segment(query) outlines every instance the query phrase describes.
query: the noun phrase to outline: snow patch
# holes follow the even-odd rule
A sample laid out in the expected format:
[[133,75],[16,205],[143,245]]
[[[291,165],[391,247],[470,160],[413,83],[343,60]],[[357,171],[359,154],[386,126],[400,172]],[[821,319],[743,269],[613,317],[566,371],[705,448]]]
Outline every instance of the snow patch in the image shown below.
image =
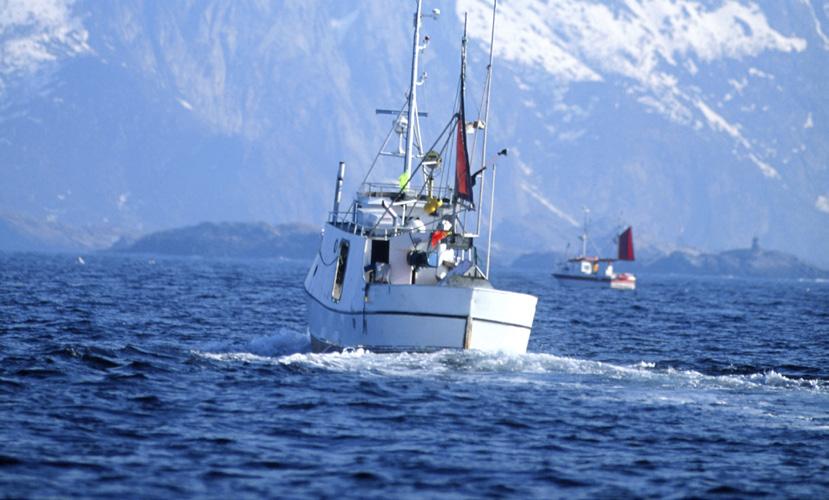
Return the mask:
[[583,129],[578,130],[562,132],[558,138],[561,142],[575,142],[583,136],[587,132]]
[[[601,76],[569,51],[565,43],[552,31],[555,27],[548,22],[552,16],[551,7],[539,2],[517,2],[513,4],[502,5],[499,10],[498,27],[495,34],[494,55],[505,60],[517,62],[526,66],[539,68],[558,77],[564,82],[575,81],[602,81]],[[491,5],[484,1],[458,1],[456,5],[457,16],[462,19],[465,12],[469,13],[468,27],[471,38],[479,40],[482,46],[488,47],[490,37]]]
[[815,202],[815,208],[820,211],[829,214],[829,196],[825,195],[819,195]]
[[[810,0],[802,0],[802,3],[807,6],[814,23],[815,30],[818,36],[823,43],[823,47],[825,50],[829,50],[829,37],[827,37],[823,30],[814,8]],[[829,3],[823,3],[823,9],[827,16],[829,16]]]
[[[715,7],[709,7],[710,3],[691,0],[625,0],[616,8],[595,1],[565,0],[550,2],[539,0],[517,0],[500,5],[494,52],[495,56],[531,67],[539,67],[566,83],[573,81],[601,81],[606,74],[617,74],[635,80],[660,100],[659,110],[674,118],[682,118],[676,80],[664,71],[676,65],[678,57],[694,58],[703,63],[724,59],[738,59],[768,51],[792,52],[805,50],[807,41],[796,37],[786,37],[770,27],[764,14],[755,3],[735,0],[724,0]],[[489,44],[491,4],[488,0],[458,0],[455,13],[462,19],[464,12],[469,12],[469,34],[486,50]],[[691,75],[697,72],[696,63],[687,58],[686,66]]]
[[697,98],[695,105],[705,117],[712,129],[724,132],[730,136],[747,151],[749,160],[757,166],[764,176],[773,179],[780,179],[780,174],[776,169],[753,153],[751,144],[743,135],[740,129],[739,125],[732,124],[719,114],[710,108],[706,103]]
[[73,57],[91,51],[88,41],[89,36],[80,19],[71,13],[73,0],[6,0],[0,3],[0,94],[10,77],[19,74],[33,73],[45,65],[63,58]]
[[531,90],[531,87],[525,83],[520,79],[518,77],[514,77],[514,81],[519,90],[523,91],[527,91]]
[[348,15],[338,19],[333,19],[329,21],[329,25],[332,29],[341,33],[347,31],[351,27],[358,17],[360,13],[360,9],[356,9]]
[[187,100],[180,98],[176,99],[180,105],[184,108],[188,110],[193,110],[193,107],[191,103],[190,104]]
[[578,228],[578,222],[571,216],[557,207],[540,193],[536,187],[527,183],[522,180],[519,184],[519,188],[528,194],[540,204],[556,216],[564,220],[573,226]]
[[751,148],[748,142],[742,135],[738,127],[730,123],[724,118],[713,110],[701,100],[698,99],[695,103],[696,107],[702,112],[712,129],[725,132],[736,140],[742,145],[747,148]]
[[744,77],[738,81],[733,79],[729,79],[728,82],[735,90],[739,94],[743,93],[742,92],[748,84],[748,80]]
[[773,167],[767,163],[763,161],[753,154],[749,154],[749,159],[760,169],[764,176],[774,179],[779,179],[780,175],[778,171]]
[[771,80],[775,80],[775,76],[771,74],[762,71],[756,68],[753,67],[748,70],[750,76]]
[[522,162],[517,162],[518,169],[520,170],[523,175],[527,176],[531,176],[534,172],[531,167]]

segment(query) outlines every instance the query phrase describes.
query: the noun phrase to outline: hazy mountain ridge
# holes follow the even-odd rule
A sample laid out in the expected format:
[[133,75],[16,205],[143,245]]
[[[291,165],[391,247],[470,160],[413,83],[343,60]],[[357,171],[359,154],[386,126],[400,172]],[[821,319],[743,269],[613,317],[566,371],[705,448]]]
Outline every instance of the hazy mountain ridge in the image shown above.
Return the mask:
[[[208,220],[253,220],[321,222],[330,206],[336,161],[347,160],[347,193],[355,188],[383,136],[389,119],[372,115],[374,108],[401,105],[409,63],[411,8],[389,3],[160,3],[39,0],[7,3],[0,27],[0,46],[7,61],[11,39],[49,40],[27,64],[0,65],[0,154],[5,182],[0,188],[0,210],[24,213],[38,220],[78,224],[110,224],[132,234]],[[577,234],[581,207],[590,206],[597,228],[632,222],[642,242],[664,248],[692,246],[712,251],[734,247],[758,234],[768,247],[786,250],[827,265],[829,241],[829,112],[823,97],[829,77],[826,6],[817,2],[773,3],[722,1],[557,2],[509,2],[500,6],[490,144],[510,147],[511,157],[500,165],[495,240],[503,251],[560,248]],[[433,42],[424,53],[424,69],[431,75],[423,88],[423,107],[431,112],[431,126],[440,126],[454,93],[462,14],[470,11],[470,110],[478,106],[491,7],[483,1],[434,2],[444,17],[424,25]],[[392,163],[383,168],[392,177],[397,167]]]
[[0,251],[26,251],[55,252],[92,251],[107,248],[117,241],[121,232],[118,228],[103,225],[95,226],[82,226],[78,227],[55,222],[42,221],[28,217],[17,215],[0,214]]
[[117,253],[140,253],[158,255],[246,258],[285,258],[301,260],[310,260],[319,246],[320,230],[318,226],[298,223],[272,225],[264,222],[203,222],[196,225],[140,234],[124,235],[115,228],[103,225],[77,227],[57,222],[43,222],[24,217],[11,215],[0,215],[0,252],[90,252],[109,251]]
[[266,223],[243,223],[235,222],[209,223],[205,222],[198,225],[162,231],[149,234],[132,241],[119,242],[112,247],[111,251],[122,253],[139,253],[160,255],[251,258],[285,258],[307,260],[311,258],[319,244],[319,229],[313,226],[294,224],[271,225]]
[[676,251],[668,255],[647,263],[639,268],[646,272],[734,276],[741,277],[789,278],[807,279],[829,278],[829,271],[816,268],[787,253],[758,249],[736,249],[713,254]]
[[[309,262],[319,247],[320,233],[318,226],[304,224],[277,224],[241,222],[205,222],[195,225],[118,238],[112,227],[90,227],[76,228],[58,223],[43,223],[18,217],[0,216],[0,251],[11,252],[24,251],[87,252],[107,250],[111,252],[169,256],[224,258],[283,258]],[[806,263],[791,254],[756,247],[730,250],[714,254],[688,249],[668,252],[651,247],[637,249],[637,262],[617,262],[617,270],[648,274],[673,274],[729,276],[794,279],[798,278],[807,279],[829,278],[829,272]],[[516,270],[551,273],[559,262],[567,258],[565,252],[546,252],[521,253],[510,262],[504,253],[495,253],[494,268],[510,267]],[[600,255],[614,255],[609,237],[606,245],[590,245],[591,252]]]
[[[679,250],[668,253],[653,251],[633,262],[619,262],[613,267],[620,272],[633,272],[639,274],[675,274],[709,276],[724,276],[779,279],[829,279],[829,272],[804,262],[793,255],[782,252],[766,250],[759,248],[745,248],[729,250],[713,254],[690,249]],[[539,271],[553,273],[558,263],[566,259],[565,254],[554,252],[537,252],[520,256],[511,263],[510,268],[537,272]]]

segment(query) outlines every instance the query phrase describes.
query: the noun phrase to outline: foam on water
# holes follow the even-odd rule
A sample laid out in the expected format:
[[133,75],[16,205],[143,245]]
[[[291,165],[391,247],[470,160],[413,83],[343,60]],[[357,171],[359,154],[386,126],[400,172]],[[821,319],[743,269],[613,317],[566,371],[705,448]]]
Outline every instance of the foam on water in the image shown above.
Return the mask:
[[214,360],[301,366],[307,368],[338,372],[361,372],[387,376],[410,377],[436,377],[465,373],[518,375],[571,375],[590,376],[630,383],[644,383],[655,387],[679,389],[773,390],[777,389],[814,391],[821,393],[829,392],[829,385],[823,380],[787,377],[773,370],[741,375],[707,375],[695,370],[676,369],[672,367],[656,368],[656,363],[643,361],[630,365],[617,365],[610,363],[541,353],[513,354],[447,350],[430,353],[412,353],[378,354],[359,348],[337,353],[308,353],[307,338],[295,332],[284,331],[277,335],[253,339],[245,350],[204,349],[193,353]]
[[678,407],[689,406],[713,415],[730,415],[736,419],[751,419],[753,425],[771,428],[799,429],[823,433],[829,429],[825,412],[818,408],[787,409],[768,402],[795,392],[822,400],[829,394],[825,381],[787,377],[775,371],[738,375],[707,375],[695,370],[656,367],[656,363],[643,361],[628,366],[542,353],[529,353],[521,355],[448,350],[431,353],[378,354],[358,348],[340,353],[321,353],[300,352],[271,356],[247,352],[195,353],[200,356],[217,362],[292,366],[320,372],[319,376],[336,376],[342,374],[366,375],[384,380],[407,378],[416,379],[427,385],[436,380],[470,383],[470,374],[476,386],[496,390],[504,384],[514,387],[528,385],[588,395],[593,402],[602,401],[609,406],[624,404],[640,407]]
[[278,333],[262,337],[258,337],[251,340],[248,344],[248,348],[250,352],[264,356],[275,356],[301,352],[306,352],[310,350],[310,340],[308,334],[282,328]]
[[245,341],[238,341],[228,340],[207,342],[201,348],[191,351],[195,354],[203,356],[209,359],[219,360],[266,361],[271,358],[296,353],[310,352],[310,340],[307,334],[281,327],[278,332],[273,334],[255,337]]

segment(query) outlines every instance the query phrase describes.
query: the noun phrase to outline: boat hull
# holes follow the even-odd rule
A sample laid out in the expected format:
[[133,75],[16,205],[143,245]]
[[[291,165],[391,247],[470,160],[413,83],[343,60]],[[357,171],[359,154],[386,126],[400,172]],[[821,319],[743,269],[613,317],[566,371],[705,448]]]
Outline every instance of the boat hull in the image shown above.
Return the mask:
[[427,352],[445,349],[469,349],[515,353],[526,352],[534,316],[537,298],[529,295],[490,288],[441,286],[400,286],[383,284],[371,286],[366,293],[364,307],[347,309],[332,306],[308,293],[308,322],[313,351],[322,352],[361,347],[376,352]]
[[611,288],[615,289],[624,290],[635,290],[636,286],[636,281],[635,277],[629,276],[625,277],[615,278],[611,281]]
[[635,290],[636,284],[635,278],[629,275],[622,277],[617,277],[611,278],[606,276],[584,275],[574,275],[558,273],[553,274],[559,284],[566,286],[607,287],[614,289],[625,290]]

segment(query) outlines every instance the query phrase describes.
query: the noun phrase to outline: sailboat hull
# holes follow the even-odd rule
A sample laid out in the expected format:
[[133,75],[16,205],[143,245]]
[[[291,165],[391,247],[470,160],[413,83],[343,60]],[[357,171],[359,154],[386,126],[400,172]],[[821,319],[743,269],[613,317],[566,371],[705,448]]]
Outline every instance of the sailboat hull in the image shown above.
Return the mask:
[[585,286],[589,287],[593,286],[606,287],[623,290],[635,290],[636,286],[636,279],[631,275],[622,275],[611,277],[591,275],[580,275],[557,273],[552,274],[561,286]]
[[439,286],[403,286],[382,284],[371,286],[366,295],[364,308],[350,310],[331,306],[309,294],[308,307],[309,330],[313,351],[331,351],[360,347],[377,352],[426,352],[444,349],[469,349],[515,353],[526,352],[537,300],[534,296],[490,288]]

